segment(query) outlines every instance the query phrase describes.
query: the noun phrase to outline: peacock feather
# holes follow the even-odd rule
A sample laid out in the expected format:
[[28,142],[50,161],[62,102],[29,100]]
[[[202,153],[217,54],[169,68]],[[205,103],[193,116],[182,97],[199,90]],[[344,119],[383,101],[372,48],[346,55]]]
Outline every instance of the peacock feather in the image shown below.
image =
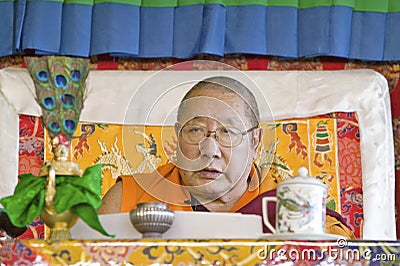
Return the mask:
[[36,99],[42,110],[42,120],[51,138],[62,134],[70,141],[76,130],[83,105],[85,89],[85,83],[89,70],[89,60],[84,58],[53,56],[44,56],[42,57],[25,57],[25,61],[30,74],[34,82],[36,93]]

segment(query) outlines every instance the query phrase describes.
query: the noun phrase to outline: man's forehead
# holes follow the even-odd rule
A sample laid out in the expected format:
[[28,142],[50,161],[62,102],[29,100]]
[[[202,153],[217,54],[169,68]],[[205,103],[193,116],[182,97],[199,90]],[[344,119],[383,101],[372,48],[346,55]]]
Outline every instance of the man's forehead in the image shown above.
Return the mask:
[[211,121],[212,122],[216,122],[219,124],[224,126],[229,125],[233,125],[233,126],[241,123],[241,121],[237,116],[229,117],[224,117],[219,119],[219,118],[207,116],[193,116],[193,118],[185,122],[187,124],[206,123]]
[[181,106],[181,114],[179,122],[184,123],[188,121],[193,119],[208,118],[212,118],[221,122],[226,123],[244,123],[246,118],[244,108],[233,99],[228,100],[206,96],[199,96],[197,97],[192,97],[184,101]]

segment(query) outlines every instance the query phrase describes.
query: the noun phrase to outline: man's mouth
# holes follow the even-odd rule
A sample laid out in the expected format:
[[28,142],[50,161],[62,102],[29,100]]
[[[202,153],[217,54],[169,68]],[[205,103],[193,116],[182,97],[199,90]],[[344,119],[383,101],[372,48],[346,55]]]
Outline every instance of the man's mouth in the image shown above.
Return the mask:
[[220,171],[216,169],[212,168],[206,168],[204,169],[199,171],[203,177],[207,178],[214,179],[218,178],[223,172]]

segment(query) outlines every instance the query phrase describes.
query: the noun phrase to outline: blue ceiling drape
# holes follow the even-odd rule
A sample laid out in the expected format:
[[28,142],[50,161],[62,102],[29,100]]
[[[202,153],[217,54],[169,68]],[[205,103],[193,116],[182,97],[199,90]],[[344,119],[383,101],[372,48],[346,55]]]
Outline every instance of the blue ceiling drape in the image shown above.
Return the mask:
[[325,56],[335,56],[345,58],[378,61],[395,61],[400,59],[400,12],[361,11],[347,5],[324,5],[301,8],[288,5],[284,6],[255,4],[243,5],[225,5],[217,3],[203,4],[190,4],[160,7],[129,4],[122,2],[90,1],[86,0],[74,1],[19,0],[15,1],[0,0],[0,56],[23,54],[26,49],[33,49],[36,54],[49,54],[87,57],[102,54],[143,58],[171,57],[185,59],[201,54],[209,54],[221,56],[229,54],[246,54],[269,55],[290,58]]

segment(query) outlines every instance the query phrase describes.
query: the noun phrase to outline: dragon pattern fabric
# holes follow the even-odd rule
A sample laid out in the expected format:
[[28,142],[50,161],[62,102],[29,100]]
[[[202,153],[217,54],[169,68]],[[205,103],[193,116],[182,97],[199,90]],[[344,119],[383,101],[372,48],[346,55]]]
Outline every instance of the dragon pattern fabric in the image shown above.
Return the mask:
[[[313,118],[277,121],[272,125],[263,124],[264,130],[275,130],[275,140],[270,142],[265,141],[261,148],[257,163],[267,175],[277,183],[293,176],[294,172],[301,166],[309,168],[310,174],[330,186],[327,202],[331,209],[341,212],[340,206],[343,192],[341,189],[356,188],[361,186],[356,175],[360,174],[361,164],[360,157],[355,156],[359,150],[359,137],[357,121],[353,115],[337,113]],[[95,126],[91,127],[94,132],[89,138],[78,139],[72,144],[76,154],[83,154],[79,157],[80,163],[89,165],[95,162],[101,162],[105,164],[103,176],[103,186],[111,186],[119,175],[127,175],[135,173],[151,172],[159,166],[174,157],[174,149],[176,145],[173,129],[164,129],[161,134],[160,127],[150,126],[143,130],[143,128],[134,126],[130,129],[124,129],[121,125]],[[87,124],[78,127],[78,133],[85,128]],[[346,147],[351,149],[351,154],[344,150]],[[121,132],[130,132],[128,135]],[[342,184],[346,184],[345,188]]]
[[[328,206],[342,214],[351,226],[357,237],[362,234],[361,230],[363,222],[362,199],[360,148],[359,144],[360,138],[356,115],[351,113],[336,113],[314,118],[278,121],[273,125],[263,125],[265,129],[276,128],[276,138],[273,142],[264,144],[259,153],[258,164],[264,169],[269,169],[267,177],[277,183],[292,176],[299,164],[306,164],[313,169],[312,175],[333,187],[337,185],[336,189],[331,190],[327,199]],[[103,173],[103,184],[102,193],[104,194],[111,185],[115,183],[115,178],[120,175],[136,172],[150,172],[155,168],[174,156],[174,149],[176,145],[176,139],[172,129],[164,131],[163,138],[158,127],[150,127],[145,131],[140,127],[131,129],[131,138],[128,142],[129,146],[124,144],[122,134],[124,127],[120,125],[88,124],[83,123],[78,125],[77,137],[72,140],[73,160],[78,161],[85,168],[97,162],[104,162]],[[21,136],[21,141],[25,141],[26,137],[34,134],[29,132],[40,132],[34,135],[42,141],[42,146],[35,148],[35,151],[43,149],[45,158],[52,154],[48,146],[44,147],[43,142],[47,144],[49,136],[45,135],[43,140],[43,131],[40,124],[29,118],[22,116],[21,132],[27,132],[27,136]],[[332,158],[333,168],[323,155],[315,156],[315,154],[321,151],[317,145],[317,127],[328,120],[327,130],[320,137],[331,137],[332,144],[327,154]],[[25,159],[19,162],[23,163],[27,158],[38,158],[36,152],[27,152],[20,155]],[[290,129],[291,134],[286,134],[287,124],[291,124]],[[307,150],[307,155],[303,161],[302,150]],[[320,164],[313,164],[316,157]],[[338,170],[332,173],[332,169],[340,169]],[[127,153],[134,154],[127,157]],[[301,148],[304,144],[307,149]],[[323,167],[318,166],[323,163]]]

